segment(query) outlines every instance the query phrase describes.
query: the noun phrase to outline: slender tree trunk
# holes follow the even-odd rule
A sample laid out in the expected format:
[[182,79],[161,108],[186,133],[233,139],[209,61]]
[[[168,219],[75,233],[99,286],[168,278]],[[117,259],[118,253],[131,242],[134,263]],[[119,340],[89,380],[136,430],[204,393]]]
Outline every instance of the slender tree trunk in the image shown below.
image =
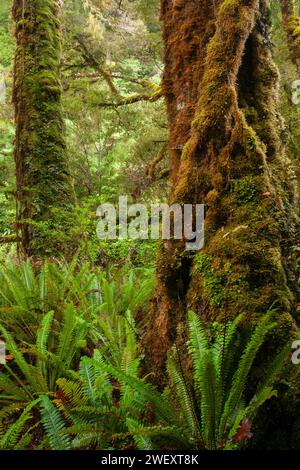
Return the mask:
[[282,19],[283,27],[287,36],[287,40],[291,58],[293,62],[297,69],[298,75],[300,78],[300,19],[295,13],[294,5],[293,0],[280,0],[281,6]]
[[160,251],[157,270],[158,278],[157,295],[150,313],[150,326],[145,335],[145,343],[147,367],[155,372],[159,378],[163,377],[166,354],[175,340],[179,344],[184,338],[186,312],[190,307],[208,322],[234,317],[244,311],[249,321],[254,321],[273,306],[277,307],[279,324],[274,349],[285,343],[295,327],[293,315],[299,302],[299,284],[297,276],[297,234],[299,230],[299,193],[296,178],[280,138],[283,125],[277,106],[279,76],[272,57],[272,46],[269,36],[270,24],[268,0],[229,0],[223,1],[161,0],[161,11],[165,49],[164,89],[169,118],[172,177],[171,203],[206,203],[205,248],[193,254],[184,250],[184,243],[176,241],[163,244]]
[[74,203],[74,192],[66,156],[65,133],[61,107],[61,89],[59,68],[60,60],[60,36],[57,0],[14,0],[13,9],[17,47],[15,55],[14,82],[13,100],[15,108],[16,134],[15,143],[15,154],[17,189],[17,229],[22,249],[27,256],[49,254],[53,252],[55,243],[52,236],[55,229],[64,231],[65,227],[57,227]]

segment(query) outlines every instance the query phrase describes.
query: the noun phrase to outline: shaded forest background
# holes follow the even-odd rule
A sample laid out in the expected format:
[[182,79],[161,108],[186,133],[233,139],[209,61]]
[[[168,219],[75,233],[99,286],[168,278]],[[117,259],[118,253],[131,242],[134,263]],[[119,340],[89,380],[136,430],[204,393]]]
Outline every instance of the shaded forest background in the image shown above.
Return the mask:
[[[99,254],[98,242],[95,238],[95,209],[103,202],[117,203],[120,194],[128,195],[132,201],[151,202],[167,200],[169,165],[167,154],[168,125],[164,102],[155,95],[160,86],[163,69],[163,48],[159,18],[159,5],[157,1],[139,2],[105,2],[95,9],[92,2],[65,1],[61,17],[63,38],[61,65],[63,93],[63,105],[67,134],[67,150],[76,193],[77,206],[75,214],[69,216],[74,219],[74,238],[85,240],[94,260]],[[1,5],[1,70],[5,85],[5,100],[1,107],[1,237],[15,236],[15,189],[13,153],[14,131],[14,119],[11,99],[12,89],[12,64],[14,52],[14,42],[10,0],[2,0]],[[298,77],[294,66],[291,62],[287,44],[280,17],[280,7],[278,2],[272,2],[273,26],[272,39],[276,62],[280,69],[281,79],[280,108],[284,115],[286,125],[285,136],[292,154],[296,159],[299,146],[299,115],[298,106],[292,104],[292,84]],[[140,243],[131,248],[129,243],[116,242],[113,248],[103,245],[104,255],[107,250],[112,250],[119,262],[124,256],[129,257],[137,250],[151,250],[147,262],[154,259],[151,244]],[[101,71],[107,70],[113,80],[106,80]],[[1,249],[7,253],[7,245],[2,245]]]

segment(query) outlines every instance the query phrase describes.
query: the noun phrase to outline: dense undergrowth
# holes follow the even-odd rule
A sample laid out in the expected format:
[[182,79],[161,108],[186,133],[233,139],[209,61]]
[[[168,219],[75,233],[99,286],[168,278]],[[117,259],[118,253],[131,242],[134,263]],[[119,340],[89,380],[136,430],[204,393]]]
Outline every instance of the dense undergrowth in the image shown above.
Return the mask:
[[252,436],[252,424],[260,407],[268,400],[276,397],[276,383],[288,354],[287,348],[274,358],[253,391],[249,392],[248,383],[254,361],[267,336],[276,325],[272,319],[274,311],[267,313],[252,332],[244,325],[243,316],[238,316],[234,322],[204,327],[193,312],[189,312],[189,327],[188,356],[184,357],[175,348],[170,352],[167,364],[167,387],[162,392],[152,384],[153,374],[143,376],[143,353],[140,343],[140,336],[147,326],[143,320],[154,287],[154,278],[152,269],[125,267],[117,270],[107,270],[85,263],[81,264],[77,257],[70,263],[48,261],[42,265],[8,260],[0,267],[0,286],[1,336],[6,344],[6,364],[1,366],[0,373],[1,432],[0,449],[164,449],[234,449],[244,447]]

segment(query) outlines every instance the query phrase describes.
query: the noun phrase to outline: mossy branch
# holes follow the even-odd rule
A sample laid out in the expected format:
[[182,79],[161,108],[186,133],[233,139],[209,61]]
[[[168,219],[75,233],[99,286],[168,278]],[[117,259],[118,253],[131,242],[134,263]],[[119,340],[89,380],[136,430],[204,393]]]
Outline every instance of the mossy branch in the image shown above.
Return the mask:
[[[132,104],[141,101],[146,101],[155,102],[163,96],[161,86],[154,83],[149,80],[141,79],[132,77],[122,74],[115,74],[105,70],[99,62],[89,50],[82,35],[78,34],[76,38],[81,50],[83,57],[88,65],[95,69],[99,74],[89,74],[83,76],[90,76],[95,81],[102,77],[108,85],[113,95],[117,98],[117,102],[106,102],[98,103],[98,106],[103,107],[117,107]],[[113,82],[113,79],[119,79],[140,85],[151,90],[151,92],[136,93],[127,97],[121,96],[119,91]],[[82,73],[78,76],[82,78]]]
[[[142,86],[146,88],[153,89],[155,90],[157,88],[157,84],[149,80],[137,78],[122,74],[118,73],[111,73],[110,76],[114,79],[118,79],[122,80]],[[96,71],[97,72],[76,72],[72,78],[77,79],[87,78],[91,80],[91,82],[96,82],[104,77]],[[86,64],[82,65],[75,64],[69,66],[69,68],[74,67],[82,68],[86,67]],[[68,68],[66,65],[65,69]],[[106,73],[110,73],[106,71]]]
[[76,39],[80,47],[82,55],[86,62],[99,72],[100,76],[101,75],[108,85],[110,89],[113,94],[118,96],[119,95],[119,91],[118,90],[114,84],[112,79],[111,74],[104,69],[99,62],[89,50],[86,44],[82,35],[77,33],[76,38]]
[[17,242],[17,236],[15,235],[9,235],[5,236],[0,236],[0,244],[4,244],[15,243]]
[[154,159],[151,161],[146,170],[146,174],[152,179],[153,179],[155,175],[155,171],[157,166],[163,159],[166,153],[167,145],[165,142],[164,145],[162,145]]
[[118,101],[114,102],[104,102],[96,103],[97,106],[102,107],[118,107],[133,104],[142,101],[154,102],[159,100],[163,95],[163,93],[161,87],[157,87],[156,91],[152,93],[137,93],[127,97],[121,97]]

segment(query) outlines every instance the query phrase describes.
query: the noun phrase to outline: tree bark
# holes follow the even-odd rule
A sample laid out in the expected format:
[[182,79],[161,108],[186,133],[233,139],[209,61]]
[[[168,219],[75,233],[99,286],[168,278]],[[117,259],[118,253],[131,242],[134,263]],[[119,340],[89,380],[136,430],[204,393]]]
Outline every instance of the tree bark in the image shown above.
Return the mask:
[[163,84],[169,119],[172,180],[170,203],[204,203],[206,208],[205,235],[205,248],[193,254],[184,250],[184,242],[172,241],[162,244],[157,265],[158,284],[149,319],[150,325],[145,334],[146,367],[155,372],[157,380],[163,380],[166,355],[173,343],[183,344],[187,309],[194,309],[205,322],[229,319],[244,311],[251,323],[273,306],[277,308],[279,325],[273,346],[276,351],[293,333],[296,324],[293,319],[299,300],[299,283],[297,275],[297,233],[299,229],[299,192],[295,175],[281,140],[283,125],[277,102],[279,77],[272,56],[272,45],[269,37],[270,23],[268,0],[233,0],[219,1],[161,0],[161,13],[165,50],[165,70]]
[[61,106],[60,61],[60,32],[58,14],[58,5],[56,0],[14,0],[13,13],[17,46],[15,55],[13,99],[15,110],[16,133],[15,144],[15,154],[17,189],[17,232],[21,249],[27,256],[49,254],[53,252],[55,243],[52,234],[56,230],[66,230],[60,225],[74,203],[74,192],[72,180],[69,172],[66,154],[65,131]]
[[291,59],[296,67],[299,78],[300,76],[300,18],[295,14],[293,0],[280,0],[281,7],[282,19],[283,27],[287,37],[287,41],[290,53]]

